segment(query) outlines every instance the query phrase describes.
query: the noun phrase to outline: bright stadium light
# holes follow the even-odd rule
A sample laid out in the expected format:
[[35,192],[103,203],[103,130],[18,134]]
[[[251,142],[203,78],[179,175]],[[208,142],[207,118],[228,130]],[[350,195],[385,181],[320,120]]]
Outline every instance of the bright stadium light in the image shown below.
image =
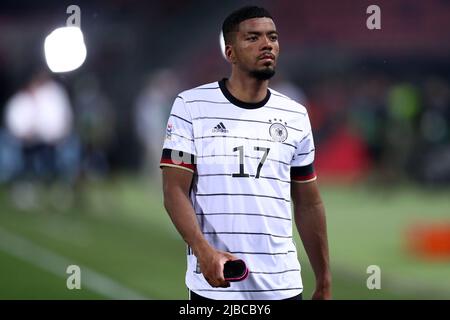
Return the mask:
[[219,42],[220,40],[220,46],[223,57],[226,59],[225,50],[225,43],[224,38],[222,30],[220,33],[220,37]]
[[86,48],[82,32],[80,28],[73,26],[57,28],[45,38],[44,48],[47,64],[51,71],[56,72],[65,72],[72,71],[80,67],[86,59]]

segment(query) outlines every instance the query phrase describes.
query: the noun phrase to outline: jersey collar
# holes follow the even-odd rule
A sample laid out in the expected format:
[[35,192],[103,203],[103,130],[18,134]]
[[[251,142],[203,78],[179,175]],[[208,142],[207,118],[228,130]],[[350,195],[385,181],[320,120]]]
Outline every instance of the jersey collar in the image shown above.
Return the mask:
[[264,106],[268,101],[270,99],[271,93],[269,89],[267,90],[267,94],[265,98],[262,101],[254,103],[244,102],[236,98],[230,93],[225,84],[225,82],[229,79],[225,78],[221,79],[223,80],[218,81],[219,86],[223,94],[229,102],[241,108],[248,109],[256,109]]

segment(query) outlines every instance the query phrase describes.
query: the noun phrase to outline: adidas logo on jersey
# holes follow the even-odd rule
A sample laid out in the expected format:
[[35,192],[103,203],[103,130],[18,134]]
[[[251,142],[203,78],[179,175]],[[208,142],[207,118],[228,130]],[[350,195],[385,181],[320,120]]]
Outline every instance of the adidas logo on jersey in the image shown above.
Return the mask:
[[228,133],[228,129],[226,129],[226,128],[222,122],[221,122],[216,126],[212,129],[213,134],[214,133],[219,132],[224,133]]

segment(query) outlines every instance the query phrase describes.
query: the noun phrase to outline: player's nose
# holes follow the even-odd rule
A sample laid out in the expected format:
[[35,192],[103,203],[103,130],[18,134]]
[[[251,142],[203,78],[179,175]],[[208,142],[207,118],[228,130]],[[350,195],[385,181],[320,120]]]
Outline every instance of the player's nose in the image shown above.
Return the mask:
[[263,41],[261,49],[261,51],[266,51],[264,50],[271,51],[273,50],[273,46],[270,40],[266,35],[264,38],[263,36]]

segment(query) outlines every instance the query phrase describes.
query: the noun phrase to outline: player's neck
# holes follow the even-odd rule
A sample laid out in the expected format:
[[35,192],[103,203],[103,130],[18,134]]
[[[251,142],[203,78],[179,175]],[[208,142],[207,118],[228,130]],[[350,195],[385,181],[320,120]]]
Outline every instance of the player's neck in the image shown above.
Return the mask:
[[236,98],[241,101],[251,103],[256,103],[261,101],[265,99],[267,95],[268,84],[269,80],[260,80],[246,76],[239,76],[233,73],[232,73],[228,81],[226,81],[226,85],[229,92]]

